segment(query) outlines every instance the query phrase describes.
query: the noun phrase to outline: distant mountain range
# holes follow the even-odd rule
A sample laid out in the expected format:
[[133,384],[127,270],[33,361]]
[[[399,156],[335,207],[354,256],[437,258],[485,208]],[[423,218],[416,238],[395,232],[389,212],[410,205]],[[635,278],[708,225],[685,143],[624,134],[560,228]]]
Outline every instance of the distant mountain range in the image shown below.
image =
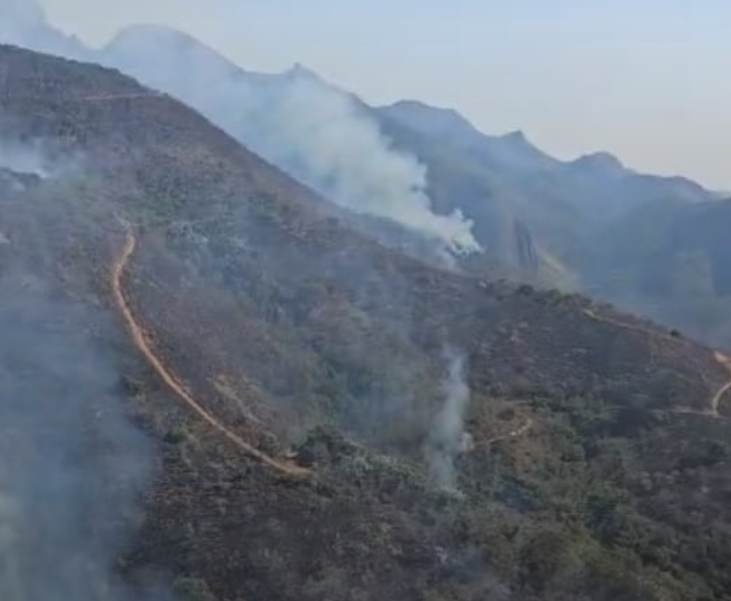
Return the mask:
[[[81,50],[83,62],[0,44],[0,600],[74,599],[216,601],[398,601],[728,601],[731,588],[731,358],[674,331],[571,292],[538,289],[529,282],[624,291],[669,310],[681,302],[726,302],[728,207],[688,181],[637,175],[604,154],[565,164],[541,153],[521,134],[486,137],[455,113],[412,103],[374,109],[302,67],[274,76],[248,73],[176,31],[146,27],[129,29],[102,51]],[[63,50],[69,38],[38,25],[38,11],[18,16],[24,43]],[[688,310],[699,327],[724,317],[697,306]],[[158,87],[146,87],[119,67]]]
[[[607,152],[591,154],[566,163],[537,149],[521,131],[502,136],[486,136],[455,110],[435,108],[418,101],[402,101],[386,107],[371,107],[300,65],[282,74],[264,74],[247,71],[186,34],[165,27],[141,25],[124,29],[102,50],[92,51],[47,25],[40,10],[25,7],[14,24],[0,31],[17,31],[10,37],[37,49],[94,60],[132,74],[142,82],[183,100],[275,165],[362,217],[353,223],[385,242],[438,261],[456,253],[463,268],[497,277],[510,277],[541,285],[587,292],[673,325],[706,340],[731,346],[731,299],[725,287],[731,267],[727,266],[725,245],[711,232],[695,231],[678,242],[678,228],[705,228],[720,218],[723,227],[731,226],[718,194],[682,177],[661,177],[638,173]],[[682,282],[689,253],[706,266],[707,282],[700,297],[697,284]],[[420,236],[437,243],[435,247],[420,241]]]
[[[489,280],[430,265],[375,241],[350,225],[355,217],[261,159],[197,111],[112,69],[0,45],[0,145],[10,154],[33,141],[22,160],[0,170],[0,476],[4,559],[0,599],[68,599],[159,599],[166,584],[180,601],[237,599],[297,601],[429,599],[443,601],[727,600],[731,538],[728,372],[724,357],[682,336],[574,295]],[[527,267],[536,263],[524,226],[512,230]],[[156,593],[145,596],[137,590],[151,581]],[[135,589],[120,595],[120,579]]]

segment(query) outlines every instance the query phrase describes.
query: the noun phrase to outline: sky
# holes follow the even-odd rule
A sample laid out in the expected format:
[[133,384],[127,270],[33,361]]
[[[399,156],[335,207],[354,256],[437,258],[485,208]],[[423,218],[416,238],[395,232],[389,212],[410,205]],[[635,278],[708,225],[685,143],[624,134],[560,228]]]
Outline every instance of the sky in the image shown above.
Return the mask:
[[383,104],[406,98],[459,110],[485,133],[498,134],[520,129],[542,149],[567,160],[598,150],[615,153],[626,165],[645,172],[688,176],[712,188],[731,191],[731,34],[731,1],[722,0],[450,0],[172,0],[43,0],[52,23],[94,45],[102,45],[123,25],[143,22],[164,23],[189,32],[249,70],[280,71],[300,62],[337,85],[353,91],[370,103]]

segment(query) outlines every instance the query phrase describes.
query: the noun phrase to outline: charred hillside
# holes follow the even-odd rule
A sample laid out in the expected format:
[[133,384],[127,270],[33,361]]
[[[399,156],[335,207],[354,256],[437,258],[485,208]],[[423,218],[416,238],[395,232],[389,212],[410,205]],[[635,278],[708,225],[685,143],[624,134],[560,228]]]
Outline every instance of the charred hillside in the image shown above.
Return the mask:
[[[18,281],[19,290],[33,290],[84,308],[93,318],[57,309],[67,326],[84,331],[107,353],[117,380],[114,390],[129,422],[150,440],[159,468],[148,485],[142,515],[123,524],[134,536],[119,547],[116,576],[140,586],[151,572],[164,574],[184,599],[228,599],[728,599],[731,520],[729,509],[729,399],[717,395],[731,375],[717,355],[687,339],[581,298],[438,270],[386,248],[348,227],[350,217],[264,162],[191,109],[114,71],[0,46],[0,141],[33,154],[39,176],[8,169],[0,179],[0,279]],[[233,442],[183,400],[186,394],[220,425],[265,456],[311,469],[307,478],[291,478]],[[113,285],[116,280],[150,350],[185,392],[176,391],[134,341]],[[113,265],[123,257],[124,268],[115,280]],[[135,240],[133,252],[122,255],[130,235]]]

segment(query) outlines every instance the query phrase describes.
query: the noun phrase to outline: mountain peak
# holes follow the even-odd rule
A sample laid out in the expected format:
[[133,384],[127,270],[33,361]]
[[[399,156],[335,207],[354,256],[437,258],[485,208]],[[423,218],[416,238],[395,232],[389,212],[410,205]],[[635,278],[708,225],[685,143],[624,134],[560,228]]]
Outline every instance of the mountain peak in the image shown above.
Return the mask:
[[308,80],[320,82],[322,81],[321,77],[314,71],[301,63],[297,62],[283,74],[284,76],[291,79]]
[[617,157],[608,152],[596,152],[581,156],[569,164],[573,167],[585,169],[589,169],[593,171],[601,171],[609,173],[614,173],[624,171],[625,167]]
[[402,100],[379,110],[411,126],[421,130],[425,130],[434,135],[474,135],[478,133],[472,124],[462,115],[457,111],[451,108],[436,107],[417,100]]
[[520,144],[531,144],[524,132],[521,130],[515,130],[499,137],[500,140],[504,142]]
[[120,30],[106,46],[107,49],[122,45],[133,45],[152,42],[158,43],[163,42],[183,48],[196,47],[200,47],[204,46],[201,42],[184,32],[162,24],[132,24]]

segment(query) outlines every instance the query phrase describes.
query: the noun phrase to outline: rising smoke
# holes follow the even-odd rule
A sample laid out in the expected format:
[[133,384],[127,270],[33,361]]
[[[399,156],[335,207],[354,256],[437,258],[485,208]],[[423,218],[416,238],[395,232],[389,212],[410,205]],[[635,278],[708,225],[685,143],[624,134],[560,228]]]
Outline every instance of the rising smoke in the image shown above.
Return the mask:
[[36,0],[0,0],[0,43],[7,43],[24,47],[41,52],[46,52],[76,59],[85,59],[91,54],[78,39],[48,26],[44,10],[41,4]]
[[68,180],[38,181],[27,188],[13,186],[18,171],[37,174],[41,168],[51,173],[67,173],[66,165],[50,162],[39,141],[29,146],[0,139],[1,161],[5,168],[13,167],[7,179],[0,178],[0,442],[0,600],[5,601],[161,601],[169,596],[127,590],[117,574],[116,561],[143,519],[140,501],[154,471],[155,455],[151,444],[128,419],[120,379],[122,357],[99,334],[117,329],[80,281],[68,279],[58,286],[70,245],[78,245],[84,235],[93,236],[96,227],[83,204],[72,195],[64,199],[49,193],[65,186]]
[[35,0],[0,0],[0,40],[69,57],[95,60],[131,74],[146,84],[176,96],[196,109],[265,158],[336,203],[355,212],[391,220],[421,234],[452,254],[476,253],[480,248],[472,234],[472,223],[458,210],[449,215],[435,214],[427,190],[427,168],[412,156],[395,150],[365,106],[349,95],[327,84],[305,70],[295,69],[278,77],[246,73],[193,39],[162,27],[144,26],[127,29],[107,48],[99,52],[84,48],[78,40],[66,36],[47,23],[42,9]]
[[41,150],[40,146],[29,144],[21,144],[12,141],[0,139],[0,169],[31,175],[44,179],[50,176],[52,172],[50,163]]
[[241,123],[241,137],[274,163],[284,167],[297,178],[348,209],[392,220],[444,245],[452,253],[467,253],[479,249],[471,233],[472,224],[458,211],[448,216],[434,214],[427,192],[427,170],[414,157],[394,150],[380,131],[378,125],[354,99],[327,86],[306,73],[295,72],[264,102],[259,98],[247,107],[247,113]]
[[127,29],[102,53],[103,62],[132,74],[146,84],[174,95],[198,110],[262,156],[343,207],[356,212],[388,219],[419,233],[455,254],[475,252],[480,249],[472,234],[472,222],[456,211],[450,215],[435,214],[427,190],[427,169],[412,156],[395,150],[365,106],[351,96],[327,84],[308,71],[298,68],[279,76],[252,74],[241,70],[196,41],[164,28],[147,26]]
[[465,416],[470,400],[470,390],[466,381],[465,370],[466,359],[464,355],[452,349],[447,349],[443,354],[448,366],[447,376],[442,385],[444,402],[434,421],[426,447],[425,454],[433,477],[437,485],[445,491],[457,492],[457,473],[455,467],[455,462],[459,455],[468,450],[470,445],[469,435],[465,431]]
[[86,332],[95,325],[86,307],[69,305],[43,290],[43,286],[29,287],[25,278],[7,277],[0,282],[0,425],[0,596],[3,601],[91,601],[142,598],[125,591],[114,574],[114,564],[129,531],[139,524],[138,499],[152,472],[152,450],[146,440],[126,422],[118,389],[118,375],[111,357],[106,355]]

